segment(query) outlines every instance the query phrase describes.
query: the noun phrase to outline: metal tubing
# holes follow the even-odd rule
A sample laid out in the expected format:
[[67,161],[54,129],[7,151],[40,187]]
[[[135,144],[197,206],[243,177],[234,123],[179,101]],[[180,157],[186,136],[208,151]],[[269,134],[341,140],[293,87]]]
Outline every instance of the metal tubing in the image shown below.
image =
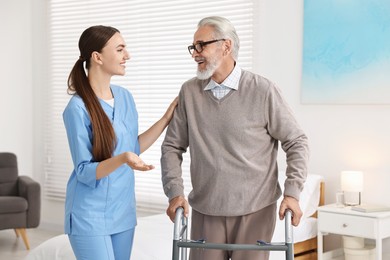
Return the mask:
[[293,229],[291,221],[292,221],[292,211],[289,209],[288,208],[285,212],[285,237],[286,241],[285,241],[288,248],[287,247],[286,254],[286,259],[289,260],[293,260],[294,258],[293,233]]
[[174,228],[173,239],[176,240],[180,240],[182,223],[183,212],[183,208],[180,207],[176,209],[176,213],[175,217]]
[[[186,240],[188,239],[188,218],[187,218],[183,216],[182,220],[182,224],[185,228],[185,230],[183,230],[183,233],[182,238]],[[183,260],[187,260],[187,248],[183,247],[181,249],[181,256]]]
[[291,222],[292,220],[292,214],[291,210],[287,209],[285,213],[285,233],[286,243],[293,243],[293,230]]
[[286,260],[294,260],[294,248],[293,244],[289,243],[287,245],[288,248],[286,252]]
[[209,243],[187,242],[182,241],[184,242],[179,242],[178,241],[177,246],[181,247],[194,248],[215,249],[224,250],[250,250],[271,251],[287,251],[288,247],[284,244],[279,244],[271,243],[268,245],[245,244],[229,244]]
[[184,232],[186,233],[185,228],[186,230],[186,226],[183,226],[183,224],[182,220],[184,217],[183,212],[183,208],[179,207],[176,211],[174,226],[173,239],[172,258],[172,260],[179,260],[180,254],[180,249],[183,253],[183,249],[181,248],[177,245],[180,240],[183,233]]
[[187,239],[187,230],[188,221],[184,214],[183,208],[177,208],[176,213],[174,226],[173,243],[173,249],[172,260],[180,260],[179,257],[181,256],[183,260],[187,259],[187,248],[219,249],[220,250],[249,250],[272,251],[286,251],[286,260],[294,260],[293,232],[291,220],[292,222],[292,211],[288,209],[285,213],[285,243],[278,243],[256,244],[226,244],[208,243],[204,243],[196,241],[192,241]]
[[178,244],[178,240],[173,240],[172,256],[172,260],[179,260],[179,251],[180,249],[178,245],[176,244]]

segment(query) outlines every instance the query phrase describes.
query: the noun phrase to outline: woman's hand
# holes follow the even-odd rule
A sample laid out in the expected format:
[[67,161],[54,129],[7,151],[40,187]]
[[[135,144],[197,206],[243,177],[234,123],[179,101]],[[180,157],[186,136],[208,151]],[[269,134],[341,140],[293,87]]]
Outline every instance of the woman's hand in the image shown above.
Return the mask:
[[125,159],[125,163],[134,170],[145,171],[151,170],[155,168],[153,165],[148,165],[144,162],[142,160],[139,156],[134,153],[130,152],[125,152],[124,155]]
[[176,97],[171,103],[168,108],[163,117],[154,124],[147,130],[141,134],[139,135],[140,153],[142,153],[148,149],[157,139],[168,125],[173,116],[174,111],[178,103],[178,97]]
[[167,120],[167,124],[169,123],[173,116],[174,111],[175,109],[178,104],[178,97],[176,97],[171,103],[168,108],[164,115],[163,116],[164,119]]

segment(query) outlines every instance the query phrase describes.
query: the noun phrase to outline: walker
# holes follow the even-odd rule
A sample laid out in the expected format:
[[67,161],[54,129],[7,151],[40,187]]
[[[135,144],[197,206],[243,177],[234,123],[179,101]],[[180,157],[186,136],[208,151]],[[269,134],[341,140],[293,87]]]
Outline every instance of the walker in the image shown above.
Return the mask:
[[175,221],[174,225],[173,242],[172,260],[187,260],[187,248],[219,249],[222,250],[251,250],[274,251],[285,251],[286,260],[293,260],[294,258],[293,232],[291,223],[292,213],[290,209],[286,210],[285,217],[285,242],[273,242],[269,243],[261,240],[254,241],[254,244],[229,244],[207,243],[206,240],[188,240],[187,228],[188,224],[188,219],[184,215],[184,209],[180,207],[176,211]]

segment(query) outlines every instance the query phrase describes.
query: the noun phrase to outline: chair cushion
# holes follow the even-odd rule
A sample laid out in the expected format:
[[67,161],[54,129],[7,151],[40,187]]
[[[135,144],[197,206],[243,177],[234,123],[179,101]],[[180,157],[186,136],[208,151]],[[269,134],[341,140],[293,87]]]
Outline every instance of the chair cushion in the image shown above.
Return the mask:
[[3,196],[18,196],[18,182],[16,181],[17,182],[13,182],[1,183],[0,181],[0,197]]
[[17,158],[15,154],[11,153],[1,152],[0,155],[0,183],[4,183],[15,182],[17,181],[18,173],[17,162]]
[[0,214],[9,213],[14,213],[27,211],[28,205],[27,200],[21,197],[11,196],[1,196],[0,199]]
[[3,183],[16,182],[18,177],[18,169],[15,167],[0,167],[0,183]]

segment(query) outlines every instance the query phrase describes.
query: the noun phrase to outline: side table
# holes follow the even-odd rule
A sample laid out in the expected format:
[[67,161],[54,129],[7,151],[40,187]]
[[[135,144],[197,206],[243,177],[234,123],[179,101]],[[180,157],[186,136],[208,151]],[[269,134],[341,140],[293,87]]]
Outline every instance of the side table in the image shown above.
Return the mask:
[[390,236],[390,211],[365,213],[351,210],[351,207],[339,207],[334,204],[329,204],[318,208],[318,260],[323,260],[323,236],[329,233],[343,235],[361,237],[375,240],[376,244],[376,260],[382,260],[382,240]]

